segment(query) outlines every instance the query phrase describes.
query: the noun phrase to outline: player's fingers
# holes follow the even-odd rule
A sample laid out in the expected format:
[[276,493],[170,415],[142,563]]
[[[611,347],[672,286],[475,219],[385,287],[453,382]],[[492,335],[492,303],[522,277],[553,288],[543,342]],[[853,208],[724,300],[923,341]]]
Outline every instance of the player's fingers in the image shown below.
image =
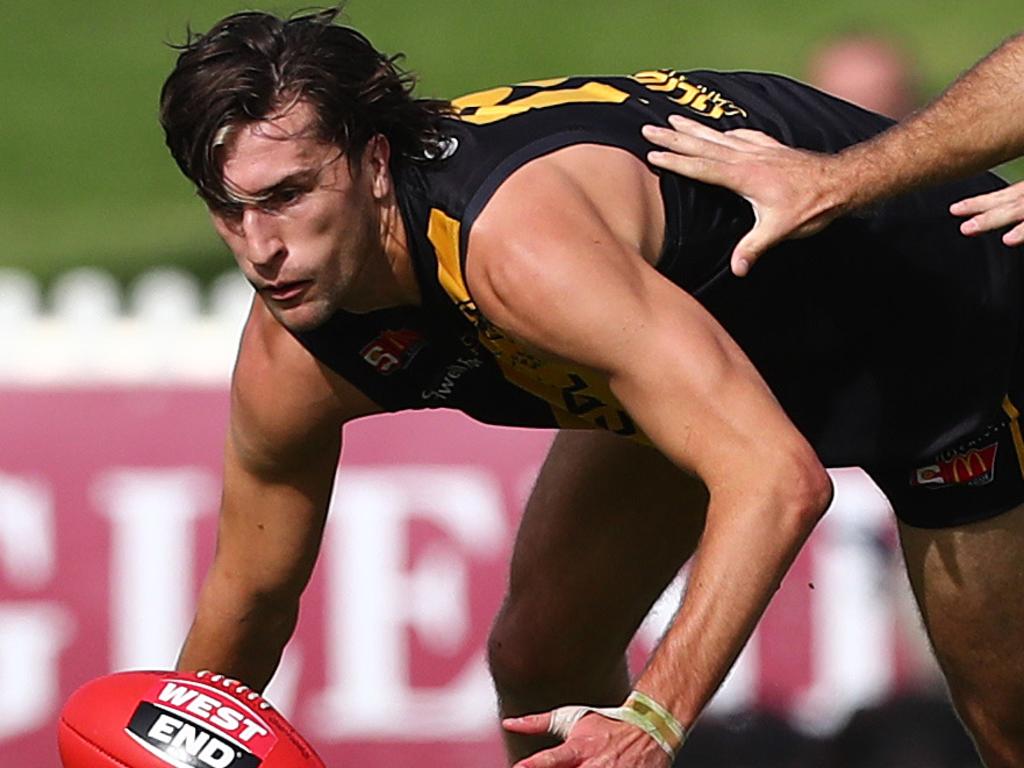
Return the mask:
[[647,158],[651,164],[689,178],[695,179],[715,185],[729,186],[734,177],[734,166],[702,157],[691,157],[668,152],[649,152]]
[[1024,204],[1015,204],[1009,203],[978,214],[963,222],[960,228],[962,233],[969,236],[978,234],[1021,222],[1024,218]]
[[1016,246],[1024,245],[1024,223],[1021,223],[1003,235],[1002,239],[1005,245],[1013,247]]
[[680,135],[687,135],[712,144],[728,145],[730,141],[724,133],[695,120],[690,119],[677,114],[668,116],[668,120],[673,130]]
[[515,764],[512,768],[573,768],[580,765],[582,758],[574,746],[567,742],[556,747],[535,754]]
[[773,238],[756,224],[739,242],[735,247],[732,254],[730,264],[733,273],[739,277],[745,277],[756,262],[764,252],[776,242],[778,242],[778,238]]
[[1016,225],[1024,220],[1024,181],[1011,186],[989,193],[962,200],[952,205],[949,210],[955,215],[972,217],[961,224],[961,232],[966,235],[974,235],[1009,225]]
[[784,146],[774,138],[760,131],[750,129],[742,128],[740,129],[735,129],[725,132],[726,136],[735,138],[764,147],[777,147]]
[[781,216],[772,209],[763,209],[755,202],[748,199],[751,203],[755,218],[754,226],[743,236],[734,248],[730,261],[731,269],[736,276],[743,278],[766,251],[789,237],[805,237],[819,230],[823,224],[819,223],[796,225],[797,221]]
[[509,731],[522,734],[540,734],[547,733],[551,723],[551,713],[543,713],[539,714],[527,715],[513,718],[507,718],[502,721],[502,727]]
[[718,160],[728,160],[736,155],[737,150],[718,141],[712,141],[686,133],[681,133],[668,128],[652,125],[643,126],[642,133],[647,140],[659,146],[679,154]]
[[703,149],[710,144],[706,140],[686,133],[678,132],[666,127],[648,124],[642,127],[642,135],[649,141],[663,148],[679,153],[690,155],[704,155]]
[[962,216],[974,215],[1004,204],[1022,194],[1022,190],[1017,190],[1013,186],[992,192],[960,200],[950,206],[950,212],[955,215]]

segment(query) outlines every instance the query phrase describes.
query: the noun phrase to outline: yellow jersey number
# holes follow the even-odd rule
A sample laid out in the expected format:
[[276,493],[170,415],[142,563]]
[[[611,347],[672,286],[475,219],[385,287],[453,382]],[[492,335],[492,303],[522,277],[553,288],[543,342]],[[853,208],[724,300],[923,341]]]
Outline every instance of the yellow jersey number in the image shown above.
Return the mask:
[[[526,95],[514,97],[516,86],[503,86],[457,98],[452,102],[461,120],[478,125],[487,125],[539,108],[581,103],[602,103],[621,104],[630,98],[631,94],[606,82],[590,81],[571,87],[562,87],[570,78],[556,78],[522,83],[518,87],[539,88]],[[747,116],[746,111],[719,92],[688,80],[684,74],[668,70],[657,70],[637,73],[630,78],[650,90],[691,111],[713,119],[734,115]]]

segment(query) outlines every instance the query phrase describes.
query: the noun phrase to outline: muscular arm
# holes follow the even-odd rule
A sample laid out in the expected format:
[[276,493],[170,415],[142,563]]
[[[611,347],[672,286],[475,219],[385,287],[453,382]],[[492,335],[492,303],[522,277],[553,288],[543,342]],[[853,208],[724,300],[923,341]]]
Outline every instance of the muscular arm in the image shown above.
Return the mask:
[[950,180],[984,170],[1024,153],[1024,45],[1024,34],[1013,37],[955,81],[939,99],[880,136],[838,154],[832,177],[832,193],[846,208],[854,208],[921,186]]
[[[879,136],[831,156],[790,149],[755,131],[742,130],[721,134],[686,118],[672,118],[675,131],[648,126],[644,134],[657,144],[678,154],[655,152],[651,158],[656,165],[705,181],[727,187],[751,201],[758,219],[755,228],[738,244],[733,257],[733,271],[742,276],[763,252],[783,239],[813,234],[843,213],[921,186],[954,180],[1024,154],[1024,34],[1015,36],[963,75],[935,102]],[[1010,211],[964,223],[965,233],[971,234],[1015,221]],[[987,200],[980,205],[954,206],[953,213],[970,216],[987,210]]]
[[196,616],[178,662],[178,669],[212,669],[262,689],[272,676],[297,620],[299,601],[317,556],[341,444],[340,428],[344,421],[377,409],[344,381],[322,369],[304,349],[271,318],[257,298],[246,327],[232,383],[230,424],[226,442],[224,480],[216,555],[201,591]]
[[527,166],[501,188],[479,220],[471,236],[467,265],[469,285],[483,314],[509,334],[547,352],[605,373],[615,394],[641,428],[670,460],[699,476],[711,491],[707,522],[682,610],[637,686],[671,710],[684,725],[692,724],[727,672],[803,542],[826,507],[831,484],[813,451],[789,420],[742,351],[696,301],[654,271],[637,246],[605,223],[600,202],[591,199],[571,169],[560,177],[556,160],[542,167]]

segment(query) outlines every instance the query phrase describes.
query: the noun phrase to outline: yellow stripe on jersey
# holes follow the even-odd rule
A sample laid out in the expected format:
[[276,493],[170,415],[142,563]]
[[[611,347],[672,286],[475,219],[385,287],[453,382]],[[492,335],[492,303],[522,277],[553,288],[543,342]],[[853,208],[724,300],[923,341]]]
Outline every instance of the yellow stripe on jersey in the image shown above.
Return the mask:
[[500,103],[511,95],[513,88],[499,88],[458,98],[452,102],[461,120],[477,125],[486,125],[524,113],[533,109],[580,103],[605,103],[620,104],[628,100],[629,94],[609,84],[592,81],[575,88],[553,88],[534,93],[505,103]]
[[480,107],[489,107],[499,103],[512,94],[514,89],[510,86],[502,86],[487,90],[473,93],[462,96],[453,100],[452,105],[459,111],[466,109]]
[[566,77],[556,77],[558,78],[553,78],[530,81],[519,83],[517,85],[525,87],[540,87],[544,88],[553,87],[564,83],[570,78]]
[[1007,395],[1004,398],[1002,405],[1004,411],[1010,419],[1010,428],[1022,476],[1024,476],[1024,437],[1022,433],[1019,421],[1019,412]]
[[471,300],[463,278],[459,253],[460,222],[437,209],[431,209],[428,226],[428,238],[436,251],[438,266],[438,280],[448,295],[460,306]]
[[438,265],[438,278],[445,291],[477,330],[480,343],[491,352],[507,380],[550,404],[559,426],[569,428],[599,428],[642,439],[631,419],[611,392],[606,376],[586,367],[573,364],[530,348],[507,335],[482,317],[470,297],[462,272],[460,254],[460,222],[437,208],[430,211],[427,236],[435,251]]

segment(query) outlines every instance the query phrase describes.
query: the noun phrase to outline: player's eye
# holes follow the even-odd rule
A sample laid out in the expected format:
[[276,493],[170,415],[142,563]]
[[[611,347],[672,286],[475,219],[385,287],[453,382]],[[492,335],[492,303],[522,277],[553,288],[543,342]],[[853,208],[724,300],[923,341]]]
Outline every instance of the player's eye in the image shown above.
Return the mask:
[[214,203],[209,203],[209,209],[215,216],[227,222],[232,223],[240,222],[243,218],[244,206],[240,204],[224,202],[219,201]]
[[286,187],[278,190],[274,190],[267,198],[259,204],[260,209],[269,213],[276,213],[282,209],[299,202],[305,191],[298,187]]

